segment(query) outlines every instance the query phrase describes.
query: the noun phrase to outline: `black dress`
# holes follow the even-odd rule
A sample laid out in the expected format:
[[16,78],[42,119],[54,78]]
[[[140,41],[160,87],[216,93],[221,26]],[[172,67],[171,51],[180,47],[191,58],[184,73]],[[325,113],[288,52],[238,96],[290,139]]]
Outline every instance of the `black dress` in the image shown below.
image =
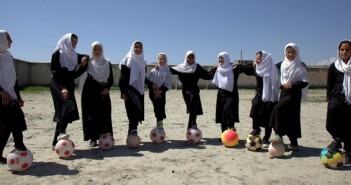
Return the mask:
[[[12,133],[15,145],[15,147],[18,147],[25,148],[23,141],[23,136],[22,132],[28,129],[27,128],[27,127],[23,111],[22,110],[17,101],[13,101],[6,105],[4,105],[0,100],[0,153],[0,157],[3,157],[1,156],[9,138],[11,133]],[[18,99],[21,99],[17,83],[17,79],[14,88]],[[0,91],[4,90],[1,87],[1,83],[0,85]],[[0,99],[1,99],[1,95],[0,94]]]
[[[270,126],[275,129],[276,134],[282,136],[286,135],[292,140],[296,141],[297,138],[301,138],[301,121],[300,117],[301,107],[302,89],[308,85],[308,82],[299,81],[292,84],[292,89],[286,89],[281,86],[281,90],[279,99],[278,103],[274,106],[271,117],[270,122]],[[276,65],[280,68],[282,61]]]
[[191,73],[184,73],[177,71],[170,67],[170,70],[172,74],[177,75],[179,79],[182,84],[182,92],[183,98],[187,108],[187,113],[189,113],[189,117],[188,128],[192,126],[196,126],[196,116],[198,115],[202,115],[203,113],[201,101],[200,96],[200,91],[198,86],[198,82],[200,78],[206,80],[210,80],[213,78],[214,74],[215,71],[213,70],[209,72],[204,69],[200,64],[196,64],[197,66],[195,72]]
[[84,139],[86,141],[91,139],[95,140],[99,139],[99,135],[105,133],[109,133],[113,134],[112,126],[111,111],[111,102],[110,95],[101,95],[102,90],[107,88],[107,90],[111,88],[114,82],[113,75],[112,66],[113,65],[109,64],[110,74],[107,83],[101,83],[95,80],[92,75],[88,74],[83,89],[81,98],[82,114],[82,119]]
[[[128,119],[129,121],[129,126],[128,133],[129,135],[131,130],[137,130],[138,124],[144,121],[144,94],[140,94],[140,92],[136,89],[133,86],[129,85],[130,73],[131,69],[124,65],[121,65],[121,71],[119,81],[119,85],[121,92],[121,94],[125,94],[128,98],[124,101]],[[145,76],[145,83],[149,82]]]
[[344,144],[344,150],[351,153],[351,136],[350,132],[351,130],[351,126],[349,118],[351,113],[351,107],[346,100],[345,95],[343,91],[343,87],[344,73],[338,71],[333,62],[329,67],[328,71],[327,82],[327,99],[328,105],[326,121],[326,128],[333,138],[339,138]]
[[152,88],[153,84],[151,81],[147,82],[147,83],[149,87],[149,97],[153,105],[154,109],[154,113],[157,120],[158,121],[160,121],[166,118],[165,106],[166,102],[166,93],[168,90],[168,89],[163,83],[161,87],[158,88],[162,91],[162,92],[158,98],[155,98],[155,95]]
[[262,139],[268,140],[270,135],[271,135],[271,128],[268,128],[271,115],[272,112],[274,107],[277,103],[278,102],[274,102],[268,101],[266,102],[262,101],[263,91],[263,77],[260,77],[256,72],[256,70],[253,65],[250,65],[249,70],[245,73],[250,76],[255,76],[256,80],[255,95],[251,102],[252,104],[249,117],[250,116],[252,118],[253,122],[253,129],[256,129],[260,131],[259,127],[263,127],[267,128],[265,136],[267,136],[268,137]]
[[[51,61],[51,65],[50,69],[52,74],[52,77],[50,83],[50,88],[54,104],[55,112],[53,119],[54,122],[61,122],[70,123],[74,121],[79,119],[78,108],[77,110],[77,105],[74,93],[75,88],[75,84],[74,80],[87,70],[87,64],[85,67],[81,67],[77,70],[70,71],[66,68],[61,67],[60,62],[60,54],[58,50],[53,53]],[[66,101],[62,95],[61,90],[65,87],[68,91],[69,95],[69,99]],[[78,64],[80,64],[81,59],[87,55],[82,55],[78,54]]]
[[249,69],[247,66],[238,65],[233,69],[234,79],[234,84],[232,92],[222,89],[218,89],[216,104],[216,114],[215,119],[216,123],[220,123],[221,125],[222,132],[223,132],[229,128],[233,128],[235,123],[236,122],[240,122],[239,119],[239,99],[238,86],[237,84],[240,73],[247,72],[245,71]]
[[[66,67],[61,67],[60,60],[60,56],[59,49],[53,53],[52,57],[50,69],[52,74],[52,77],[50,83],[50,89],[53,101],[55,111],[53,121],[57,123],[53,140],[51,145],[55,146],[57,142],[57,137],[61,132],[65,132],[68,124],[79,119],[79,115],[76,101],[74,93],[75,89],[75,84],[74,80],[79,77],[82,73],[86,71],[87,65],[83,67],[76,68],[70,72]],[[63,88],[66,88],[69,94],[69,98],[67,99],[64,98],[61,92]],[[88,57],[87,55],[83,55],[77,54],[78,63],[79,65],[81,60],[84,56]]]

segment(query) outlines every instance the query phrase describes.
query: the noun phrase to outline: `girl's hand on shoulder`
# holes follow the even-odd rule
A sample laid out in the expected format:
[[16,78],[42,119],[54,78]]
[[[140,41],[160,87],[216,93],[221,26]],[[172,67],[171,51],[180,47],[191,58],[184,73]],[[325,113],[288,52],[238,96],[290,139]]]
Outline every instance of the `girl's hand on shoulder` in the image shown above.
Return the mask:
[[88,57],[84,56],[81,61],[80,66],[83,67],[87,64],[88,60]]
[[126,94],[121,94],[120,98],[124,100],[127,100],[127,98]]

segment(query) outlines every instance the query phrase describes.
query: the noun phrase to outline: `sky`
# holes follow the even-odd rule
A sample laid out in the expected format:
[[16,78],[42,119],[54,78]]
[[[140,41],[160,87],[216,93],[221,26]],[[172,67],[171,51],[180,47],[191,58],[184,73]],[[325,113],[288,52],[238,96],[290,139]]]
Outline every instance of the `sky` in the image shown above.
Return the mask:
[[148,63],[156,62],[158,53],[163,52],[167,54],[169,64],[178,64],[183,63],[185,54],[188,50],[193,50],[196,54],[196,62],[202,65],[216,65],[218,52],[227,51],[232,61],[237,60],[254,60],[256,51],[263,50],[270,52],[276,63],[284,59],[284,48],[287,43],[293,42],[298,45],[300,52],[300,57],[308,66],[321,65],[327,65],[335,61],[338,44],[342,39],[350,39],[351,29],[350,13],[351,1],[347,0],[250,0],[100,0],[62,0],[58,1],[44,0],[1,0],[0,13],[0,29],[7,30],[12,37],[13,43],[10,51],[14,58],[32,62],[38,62],[49,63],[58,40],[66,33],[75,33],[80,38],[76,50],[80,54],[90,54],[90,45],[95,41],[100,41],[104,46],[104,56],[110,59],[111,63],[118,64],[128,52],[133,42],[139,40],[144,44],[144,56]]

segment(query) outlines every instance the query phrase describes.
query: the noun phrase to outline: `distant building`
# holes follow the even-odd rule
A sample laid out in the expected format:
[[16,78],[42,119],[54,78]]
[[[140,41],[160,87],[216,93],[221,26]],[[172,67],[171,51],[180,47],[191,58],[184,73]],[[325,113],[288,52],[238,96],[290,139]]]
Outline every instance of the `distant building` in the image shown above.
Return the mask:
[[244,64],[252,64],[255,62],[252,60],[235,60],[234,63],[238,63],[246,65]]

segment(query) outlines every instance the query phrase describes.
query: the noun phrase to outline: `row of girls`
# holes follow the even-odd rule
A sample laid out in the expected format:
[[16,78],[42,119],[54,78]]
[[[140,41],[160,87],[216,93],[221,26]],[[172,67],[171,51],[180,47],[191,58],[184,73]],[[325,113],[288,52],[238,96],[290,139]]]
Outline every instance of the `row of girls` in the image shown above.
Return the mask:
[[[197,127],[196,117],[203,114],[200,96],[200,90],[197,84],[199,79],[211,80],[218,88],[216,104],[216,123],[220,123],[222,132],[228,129],[236,130],[235,123],[239,123],[239,98],[237,82],[240,74],[244,73],[256,77],[256,92],[252,102],[250,116],[252,120],[252,131],[249,135],[253,136],[260,135],[261,127],[265,127],[265,133],[263,138],[264,144],[268,144],[272,129],[276,132],[270,142],[283,142],[283,136],[287,136],[290,141],[289,149],[298,150],[298,138],[301,138],[301,127],[300,114],[301,100],[306,97],[308,84],[307,70],[299,56],[299,50],[296,44],[292,43],[287,44],[284,49],[285,59],[275,65],[270,53],[263,51],[256,52],[256,62],[252,65],[231,64],[229,54],[225,52],[218,53],[218,66],[206,70],[196,62],[195,54],[192,50],[187,52],[183,63],[171,68],[167,66],[167,57],[165,53],[158,54],[158,64],[151,72],[148,79],[145,74],[146,64],[143,52],[143,44],[137,41],[132,44],[130,50],[120,64],[121,75],[118,83],[121,91],[121,97],[124,101],[129,122],[128,135],[137,134],[138,124],[144,121],[144,84],[149,86],[149,96],[154,106],[154,110],[158,128],[163,130],[163,121],[166,117],[165,108],[166,93],[171,87],[171,75],[177,75],[183,86],[182,93],[189,117],[187,128]],[[56,124],[52,146],[54,147],[58,140],[70,137],[66,132],[68,124],[79,119],[78,110],[74,93],[75,86],[74,79],[80,77],[80,83],[79,88],[82,94],[82,116],[84,140],[90,141],[89,146],[94,147],[100,134],[113,134],[111,116],[111,100],[108,92],[114,83],[111,64],[103,55],[103,45],[99,42],[94,42],[91,47],[91,55],[83,55],[76,53],[75,48],[78,42],[78,36],[70,33],[64,35],[58,42],[52,57],[51,64],[52,79],[50,85],[55,111],[53,120]],[[346,116],[351,112],[351,89],[350,85],[351,65],[350,59],[351,53],[351,42],[347,40],[339,42],[337,60],[330,65],[328,73],[327,94],[328,105],[326,127],[334,140],[327,147],[331,150],[344,148],[349,160],[351,151],[349,130],[351,126],[347,122]],[[24,144],[22,132],[27,129],[22,109],[24,102],[19,93],[12,55],[8,50],[11,46],[12,40],[8,32],[0,29],[0,93],[1,97],[0,112],[0,146],[1,162],[6,164],[6,159],[2,156],[4,148],[11,133],[14,137],[15,149],[22,151],[27,149]]]

